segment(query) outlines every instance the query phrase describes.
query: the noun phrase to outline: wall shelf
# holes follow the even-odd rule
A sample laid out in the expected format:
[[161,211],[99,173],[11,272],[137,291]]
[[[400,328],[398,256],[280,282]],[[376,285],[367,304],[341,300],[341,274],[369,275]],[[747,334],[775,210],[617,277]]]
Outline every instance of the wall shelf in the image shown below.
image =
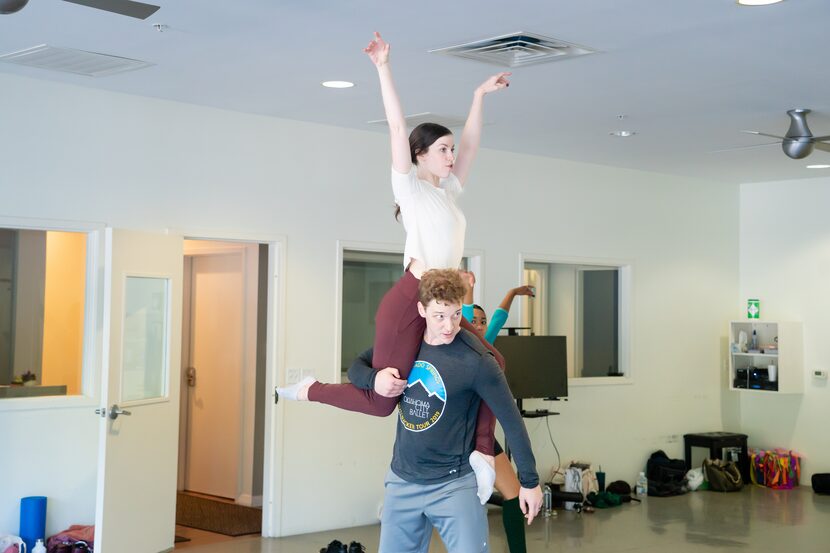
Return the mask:
[[[729,322],[729,389],[744,392],[782,394],[794,394],[803,393],[804,380],[803,367],[803,351],[802,324],[798,322],[778,322],[762,320],[745,320]],[[748,343],[750,343],[754,332],[757,340],[757,350],[743,352],[739,343],[741,331],[746,334]],[[769,365],[775,365],[775,379],[769,379]],[[777,347],[777,353],[760,353],[773,345]]]

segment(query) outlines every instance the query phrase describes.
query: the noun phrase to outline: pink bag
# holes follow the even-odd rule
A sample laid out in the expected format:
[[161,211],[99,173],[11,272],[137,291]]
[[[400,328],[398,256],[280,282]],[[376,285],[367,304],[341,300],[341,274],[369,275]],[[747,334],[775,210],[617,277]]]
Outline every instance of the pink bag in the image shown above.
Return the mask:
[[798,485],[800,474],[800,464],[801,456],[794,451],[777,448],[773,450],[763,450],[753,449],[750,456],[751,462],[751,477],[753,483],[775,489],[791,489]]

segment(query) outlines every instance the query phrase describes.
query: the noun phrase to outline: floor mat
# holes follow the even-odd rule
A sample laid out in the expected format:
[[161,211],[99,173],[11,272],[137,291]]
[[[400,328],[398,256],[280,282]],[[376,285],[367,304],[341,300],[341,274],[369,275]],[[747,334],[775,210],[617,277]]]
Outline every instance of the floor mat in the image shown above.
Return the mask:
[[177,492],[176,524],[231,536],[236,536],[261,533],[262,510]]

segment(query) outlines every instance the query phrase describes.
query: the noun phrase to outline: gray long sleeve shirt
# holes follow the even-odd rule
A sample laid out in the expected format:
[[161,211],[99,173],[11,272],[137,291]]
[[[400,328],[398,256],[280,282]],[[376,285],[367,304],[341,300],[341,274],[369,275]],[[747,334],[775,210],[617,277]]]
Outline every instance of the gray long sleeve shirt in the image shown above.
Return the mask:
[[[535,461],[526,429],[503,374],[493,356],[472,333],[462,329],[451,344],[435,346],[423,342],[398,405],[398,423],[391,468],[401,478],[412,483],[429,484],[445,482],[470,473],[469,457],[473,450],[477,417],[481,399],[485,401],[501,423],[517,464],[519,479],[524,488],[535,488],[539,482]],[[356,359],[349,371],[349,378],[356,387],[367,389],[373,388],[376,370],[371,367],[371,349]]]

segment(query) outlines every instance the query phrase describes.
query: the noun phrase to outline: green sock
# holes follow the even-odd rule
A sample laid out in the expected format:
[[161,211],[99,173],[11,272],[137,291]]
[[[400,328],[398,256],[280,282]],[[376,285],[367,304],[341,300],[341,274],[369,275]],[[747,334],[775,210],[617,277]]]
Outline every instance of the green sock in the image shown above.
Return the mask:
[[515,498],[510,500],[505,500],[502,505],[502,513],[503,523],[510,553],[526,553],[525,526],[525,518],[519,505],[519,499]]

